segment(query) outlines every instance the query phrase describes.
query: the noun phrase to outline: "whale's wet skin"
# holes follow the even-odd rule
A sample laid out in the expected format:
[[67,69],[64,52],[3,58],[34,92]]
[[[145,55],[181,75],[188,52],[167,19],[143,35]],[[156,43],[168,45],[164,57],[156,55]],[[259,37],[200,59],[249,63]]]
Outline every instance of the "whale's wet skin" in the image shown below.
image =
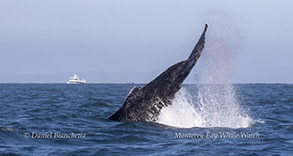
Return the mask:
[[141,88],[135,86],[131,90],[127,96],[123,105],[119,110],[109,117],[109,119],[117,121],[156,121],[160,113],[161,109],[170,105],[171,105],[174,99],[175,95],[180,89],[183,82],[189,74],[194,66],[201,55],[204,48],[205,40],[205,35],[209,25],[206,24],[203,32],[199,40],[193,49],[189,57],[185,60],[175,64],[170,67],[149,83]]
[[[164,119],[169,126],[164,124],[145,122],[117,122],[104,118],[120,108],[130,90],[135,86],[141,87],[145,84],[93,84],[77,85],[55,84],[0,84],[0,155],[52,155],[81,155],[85,156],[94,155],[154,155],[158,154],[167,155],[215,155],[292,155],[293,127],[292,123],[293,101],[293,85],[283,84],[249,84],[233,85],[235,96],[238,104],[242,107],[239,115],[234,107],[226,109],[221,108],[219,114],[213,113],[208,116],[200,113],[198,107],[197,102],[203,94],[196,94],[199,92],[204,93],[207,91],[200,91],[203,86],[197,85],[183,85],[184,92],[179,92],[181,99],[177,99],[178,104],[176,108],[181,114],[171,114],[174,110],[168,110],[170,120]],[[24,138],[24,132],[35,132],[41,134],[45,134],[57,132],[62,134],[79,133],[85,133],[85,138]],[[187,109],[194,109],[197,113],[193,114]],[[228,119],[217,117],[227,114]],[[202,117],[200,124],[196,125],[199,119],[197,116]],[[246,110],[250,118],[245,119]],[[252,126],[249,119],[253,120]],[[206,111],[213,112],[207,109]]]

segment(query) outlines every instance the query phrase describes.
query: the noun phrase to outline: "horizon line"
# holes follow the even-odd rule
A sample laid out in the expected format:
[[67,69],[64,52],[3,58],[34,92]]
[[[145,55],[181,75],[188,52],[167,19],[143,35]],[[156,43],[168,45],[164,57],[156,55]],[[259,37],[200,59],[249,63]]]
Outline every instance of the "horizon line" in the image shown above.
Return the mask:
[[[268,82],[270,83],[264,82],[248,82],[246,83],[183,83],[183,85],[200,85],[204,84],[221,85],[230,84],[234,85],[241,84],[289,84],[289,85],[293,84],[293,83],[277,82]],[[60,82],[0,82],[0,84],[60,84],[73,85],[71,84],[67,84],[65,81],[64,83]],[[142,85],[149,84],[147,83],[143,83],[127,82],[99,82],[95,83],[85,83],[80,85],[95,84],[135,84]]]

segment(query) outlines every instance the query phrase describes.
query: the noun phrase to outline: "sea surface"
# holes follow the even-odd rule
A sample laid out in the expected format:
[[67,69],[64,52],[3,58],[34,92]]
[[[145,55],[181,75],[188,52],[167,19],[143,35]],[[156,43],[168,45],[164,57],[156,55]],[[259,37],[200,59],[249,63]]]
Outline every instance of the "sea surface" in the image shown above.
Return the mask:
[[156,123],[144,122],[117,122],[106,119],[113,113],[121,107],[126,96],[133,86],[143,87],[143,84],[88,84],[78,85],[56,84],[0,84],[0,155],[14,156],[18,155],[27,156],[33,155],[40,156],[44,155],[56,156],[60,155],[85,156],[94,155],[98,156],[111,155],[233,155],[293,155],[293,84],[238,84],[226,86],[222,85],[183,85],[183,89],[177,95],[172,106],[163,109]]

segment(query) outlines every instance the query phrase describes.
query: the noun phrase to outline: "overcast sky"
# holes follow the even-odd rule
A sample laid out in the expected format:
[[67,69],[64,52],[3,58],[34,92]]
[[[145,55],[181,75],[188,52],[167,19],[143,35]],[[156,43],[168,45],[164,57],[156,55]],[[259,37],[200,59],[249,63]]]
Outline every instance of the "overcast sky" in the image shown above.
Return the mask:
[[[213,36],[233,33],[231,38],[223,39],[230,41],[225,43],[238,45],[232,51],[233,68],[229,70],[233,83],[293,83],[293,19],[292,0],[245,0],[241,1],[229,0],[216,1],[212,0],[133,0],[125,0],[121,1],[115,0],[78,0],[0,0],[0,82],[63,82],[76,73],[94,83],[103,82],[148,82],[168,67],[173,64],[187,58],[194,45],[202,32],[205,23],[209,23],[209,28],[206,48],[211,50]],[[208,54],[203,54],[195,68],[195,72],[190,77],[191,79],[201,74],[208,59]],[[221,55],[217,58],[221,61]],[[228,30],[223,26],[227,25]],[[213,25],[214,21],[218,22]]]

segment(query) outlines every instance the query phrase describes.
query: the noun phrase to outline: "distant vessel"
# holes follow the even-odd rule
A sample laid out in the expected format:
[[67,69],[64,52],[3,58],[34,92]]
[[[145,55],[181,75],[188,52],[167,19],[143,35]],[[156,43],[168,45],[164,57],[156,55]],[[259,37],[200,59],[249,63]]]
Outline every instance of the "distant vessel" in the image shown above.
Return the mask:
[[86,83],[86,80],[84,79],[79,78],[77,74],[73,74],[75,75],[72,77],[71,76],[68,82],[67,80],[67,84],[77,84]]

